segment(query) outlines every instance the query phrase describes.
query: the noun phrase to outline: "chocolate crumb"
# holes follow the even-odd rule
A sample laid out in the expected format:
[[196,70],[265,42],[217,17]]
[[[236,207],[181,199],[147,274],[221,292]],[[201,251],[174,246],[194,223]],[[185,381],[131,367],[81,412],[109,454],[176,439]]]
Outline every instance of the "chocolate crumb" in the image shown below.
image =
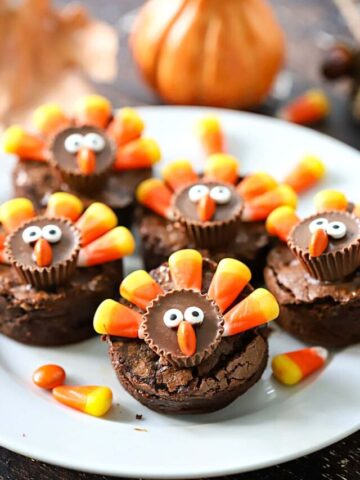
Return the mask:
[[141,414],[136,414],[136,420],[142,420],[143,419],[143,415]]

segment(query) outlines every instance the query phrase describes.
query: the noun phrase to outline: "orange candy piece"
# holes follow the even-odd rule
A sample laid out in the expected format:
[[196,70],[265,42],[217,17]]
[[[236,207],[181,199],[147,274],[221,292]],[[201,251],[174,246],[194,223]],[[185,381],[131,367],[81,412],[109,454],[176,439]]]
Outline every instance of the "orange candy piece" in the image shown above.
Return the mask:
[[174,192],[189,184],[194,183],[198,180],[198,176],[193,169],[191,163],[187,160],[180,160],[182,159],[171,162],[164,167],[162,171],[162,175],[164,180],[170,187]]
[[360,217],[360,204],[356,204],[358,205],[355,205],[353,212],[356,216]]
[[297,196],[294,190],[289,185],[279,185],[278,187],[255,198],[248,202],[246,202],[243,214],[243,221],[260,221],[265,220],[270,213],[276,208],[280,206],[287,205],[295,209],[297,205]]
[[173,196],[172,192],[161,179],[151,178],[146,180],[145,180],[138,185],[136,192],[136,197],[138,202],[163,217],[169,219],[173,219],[172,200]]
[[220,261],[211,282],[208,293],[209,298],[215,301],[222,313],[233,303],[251,279],[251,271],[245,264],[235,259],[225,258]]
[[142,317],[140,313],[121,304],[111,299],[106,299],[98,307],[95,313],[93,322],[94,330],[99,334],[105,334],[129,338],[138,338],[139,329],[142,319]]
[[211,198],[209,194],[202,196],[201,198],[197,204],[197,210],[199,218],[199,220],[205,222],[210,221],[213,217],[215,213],[216,209],[216,205],[215,201]]
[[83,204],[81,200],[77,197],[71,194],[64,192],[56,192],[50,196],[48,201],[46,213],[46,217],[59,217],[66,218],[74,222],[79,218],[83,210]]
[[43,238],[40,238],[40,239],[36,241],[34,248],[34,258],[36,262],[36,264],[40,267],[47,267],[51,265],[53,258],[53,253],[52,248],[49,242]]
[[80,230],[82,239],[82,246],[85,246],[103,235],[115,227],[118,222],[117,218],[113,210],[103,203],[94,202],[87,208],[76,224],[77,228]]
[[323,163],[319,158],[315,156],[310,155],[305,157],[298,163],[290,174],[285,178],[284,183],[290,185],[297,193],[301,193],[309,189],[318,183],[324,176],[326,171],[325,167]]
[[125,170],[146,168],[150,168],[161,159],[161,153],[158,145],[155,140],[148,138],[139,138],[128,143],[118,149],[114,166],[115,170]]
[[286,242],[291,230],[300,220],[295,211],[292,207],[286,206],[281,206],[272,211],[269,215],[266,220],[266,227],[267,231],[270,235],[277,236],[281,240]]
[[184,249],[176,252],[171,255],[168,260],[171,277],[176,289],[192,289],[200,291],[202,284],[202,256],[198,251],[190,249]]
[[55,399],[65,405],[93,416],[99,417],[105,415],[111,407],[113,396],[110,388],[103,386],[68,386],[65,385],[54,388],[52,392]]
[[334,190],[329,189],[323,190],[317,193],[314,198],[314,202],[317,213],[334,210],[345,211],[348,207],[348,200],[346,196],[342,192]]
[[115,140],[118,146],[122,146],[134,140],[139,139],[144,129],[144,123],[138,113],[134,109],[126,107],[119,110],[112,121],[109,125],[108,130],[109,135]]
[[317,257],[323,254],[326,250],[328,246],[329,242],[328,236],[324,229],[318,229],[314,231],[314,232],[311,236],[309,244],[309,252],[312,257]]
[[25,198],[16,198],[6,202],[1,205],[0,210],[0,220],[4,228],[7,233],[11,232],[21,225],[22,223],[35,217],[36,213],[33,205],[31,201]]
[[241,181],[237,187],[237,189],[241,196],[246,202],[269,191],[272,190],[278,186],[278,184],[274,178],[268,174],[263,172],[259,172],[253,174],[246,177]]
[[105,97],[98,95],[89,95],[79,99],[75,106],[75,120],[78,125],[89,125],[94,126],[100,128],[106,128],[111,118],[112,114],[112,107],[109,101]]
[[131,232],[125,227],[119,226],[109,231],[95,240],[88,244],[80,250],[78,260],[78,266],[83,267],[87,267],[101,264],[118,260],[128,255],[132,255],[135,249],[135,240]]
[[190,323],[186,321],[182,321],[178,326],[177,335],[178,344],[181,351],[185,356],[189,357],[193,355],[196,351],[196,347],[197,343],[196,336],[194,328]]
[[294,123],[306,125],[314,123],[327,117],[330,111],[330,103],[328,98],[322,90],[313,89],[306,92],[302,95],[294,99],[279,112],[280,118]]
[[96,169],[96,156],[95,152],[87,148],[81,148],[77,154],[76,158],[79,170],[82,174],[86,175],[90,175],[94,173]]
[[219,154],[214,154],[208,157],[205,164],[204,172],[204,176],[206,180],[213,180],[217,181],[231,184],[235,184],[238,179],[239,164],[238,160],[234,157],[230,155],[226,154],[218,153]]
[[138,270],[129,274],[122,282],[120,286],[120,295],[125,299],[142,309],[145,310],[149,303],[163,293],[161,286],[144,270]]
[[27,160],[42,161],[46,162],[48,158],[47,148],[44,140],[38,136],[27,132],[21,126],[15,125],[8,128],[4,133],[2,137],[2,147],[5,152],[16,155],[23,160]]
[[35,370],[32,376],[33,383],[39,387],[47,390],[51,390],[54,388],[64,384],[65,383],[66,375],[65,370],[61,366],[53,364],[48,364],[42,366]]
[[311,347],[295,351],[280,354],[273,357],[271,366],[275,378],[285,385],[295,385],[310,375],[324,366],[328,356],[328,353],[326,349],[322,347]]
[[231,336],[272,321],[279,316],[279,306],[274,296],[267,290],[262,288],[258,288],[224,315],[224,319],[225,323],[224,328],[224,336]]
[[225,152],[225,143],[224,136],[220,122],[218,118],[214,116],[209,115],[199,120],[196,126],[196,132],[199,137],[205,151],[209,155],[217,153]]
[[57,132],[65,128],[70,125],[71,121],[65,114],[59,105],[54,103],[50,103],[41,106],[36,109],[33,114],[33,122],[36,128],[42,135],[46,136],[53,135]]

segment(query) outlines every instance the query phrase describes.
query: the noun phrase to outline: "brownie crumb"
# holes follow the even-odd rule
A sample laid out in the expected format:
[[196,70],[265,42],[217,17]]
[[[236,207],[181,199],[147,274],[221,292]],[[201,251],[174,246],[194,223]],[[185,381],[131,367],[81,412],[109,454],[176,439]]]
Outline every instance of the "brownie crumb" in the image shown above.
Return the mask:
[[142,420],[143,419],[143,415],[141,414],[136,414],[136,420]]
[[144,428],[139,428],[138,427],[134,428],[135,431],[144,432],[148,432],[148,430]]

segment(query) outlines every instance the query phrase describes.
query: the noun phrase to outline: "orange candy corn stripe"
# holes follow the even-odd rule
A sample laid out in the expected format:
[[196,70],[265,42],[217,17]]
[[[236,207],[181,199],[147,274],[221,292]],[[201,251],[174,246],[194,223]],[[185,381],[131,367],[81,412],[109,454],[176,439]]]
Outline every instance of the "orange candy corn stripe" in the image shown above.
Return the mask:
[[172,201],[173,193],[165,184],[161,179],[151,178],[140,183],[136,191],[136,197],[139,203],[165,218],[169,219],[173,219],[173,213],[171,205]]
[[15,125],[8,128],[4,133],[2,137],[2,147],[5,152],[19,156],[23,160],[29,160],[42,161],[46,162],[48,157],[46,145],[44,140],[37,136],[27,132],[20,126]]
[[177,335],[178,344],[181,351],[185,356],[189,357],[193,355],[196,351],[196,347],[197,343],[196,336],[194,328],[190,323],[186,321],[182,321],[178,326]]
[[259,196],[248,202],[246,202],[243,214],[243,221],[260,221],[265,220],[270,213],[276,208],[280,206],[287,205],[295,209],[297,205],[297,195],[291,187],[287,185],[280,185],[274,189]]
[[80,230],[82,238],[82,246],[85,246],[103,235],[115,227],[118,223],[117,218],[113,210],[103,203],[95,202],[88,207],[76,223],[77,228]]
[[322,161],[317,157],[309,155],[302,159],[295,167],[291,173],[285,178],[284,182],[292,187],[297,193],[301,193],[309,189],[315,185],[320,180],[324,177],[326,170],[324,165]]
[[130,108],[121,108],[115,116],[113,120],[110,124],[108,128],[108,132],[111,137],[115,140],[118,146],[122,146],[134,140],[139,139],[144,129],[144,123],[138,113],[134,110]]
[[94,151],[88,148],[81,148],[77,154],[76,158],[78,167],[81,173],[85,175],[90,175],[94,173],[96,169],[96,155]]
[[275,179],[266,173],[260,172],[247,176],[245,179],[241,181],[237,187],[237,189],[240,194],[245,201],[248,201],[269,191],[272,190],[278,186],[278,184]]
[[40,267],[47,267],[51,265],[53,258],[53,253],[52,248],[49,242],[43,238],[41,238],[35,243],[34,250],[34,257],[36,264]]
[[314,123],[327,117],[330,111],[330,104],[328,98],[322,90],[313,89],[294,99],[280,111],[279,116],[283,119],[295,123],[304,125]]
[[202,286],[202,256],[198,251],[190,249],[183,249],[185,250],[180,250],[172,254],[169,258],[169,266],[171,277],[176,289],[192,289],[200,291]]
[[328,246],[329,242],[328,236],[324,229],[319,229],[314,231],[314,232],[311,236],[309,244],[309,252],[312,257],[317,257],[323,254],[326,250]]
[[56,400],[65,405],[93,416],[99,417],[105,415],[111,407],[113,396],[110,388],[103,386],[67,386],[65,385],[54,388],[52,392],[53,395]]
[[222,313],[233,303],[251,279],[251,271],[246,265],[239,261],[234,259],[227,258],[220,261],[211,282],[208,293],[209,298],[215,301]]
[[328,353],[326,349],[321,347],[311,347],[295,351],[277,355],[273,357],[271,366],[275,378],[285,385],[294,385],[296,384],[324,366],[328,356]]
[[100,128],[105,128],[108,124],[111,118],[112,114],[112,108],[110,102],[106,98],[99,95],[88,95],[78,100],[75,106],[75,120],[78,125],[91,125]]
[[57,134],[55,133],[65,128],[71,124],[70,120],[65,114],[62,110],[59,105],[53,103],[49,103],[41,106],[36,109],[33,114],[33,123],[36,128],[42,135],[47,136]]
[[230,155],[220,153],[211,155],[206,161],[204,171],[204,176],[206,180],[213,180],[231,184],[235,184],[238,178],[239,163],[237,159]]
[[58,217],[66,218],[74,222],[79,218],[83,210],[83,204],[79,198],[71,194],[64,192],[56,192],[49,197],[46,213],[46,216],[51,217],[55,216]]
[[61,366],[52,364],[47,364],[49,365],[44,365],[35,370],[32,376],[33,383],[37,386],[44,389],[49,390],[64,384],[65,383],[66,375],[65,370]]
[[205,151],[209,155],[217,153],[225,152],[225,145],[224,136],[219,119],[214,116],[206,116],[198,121],[196,128],[197,135],[198,135]]
[[224,332],[224,336],[234,335],[269,322],[278,317],[279,313],[279,306],[274,296],[268,291],[262,288],[258,288],[242,301],[224,315],[225,324]]
[[153,139],[145,138],[140,138],[130,142],[118,149],[114,166],[115,170],[124,170],[146,168],[150,168],[161,159],[161,153],[158,144]]
[[87,267],[101,264],[118,260],[133,253],[135,249],[135,241],[133,235],[126,227],[120,226],[114,228],[90,243],[81,249],[78,258],[78,266],[83,267]]
[[267,231],[270,235],[277,236],[281,240],[286,242],[291,230],[300,220],[295,211],[292,207],[286,206],[281,206],[272,211],[269,215],[266,220],[266,227]]
[[345,211],[348,207],[348,200],[346,196],[341,192],[334,190],[326,189],[328,190],[323,190],[317,193],[314,198],[314,202],[316,210],[318,213],[326,211],[334,210]]
[[0,220],[3,226],[7,233],[11,232],[21,225],[24,222],[32,218],[36,215],[34,207],[31,201],[25,198],[15,198],[17,199],[10,200],[1,205],[0,210]]
[[198,180],[198,176],[193,169],[191,163],[187,160],[177,160],[170,163],[163,168],[162,173],[163,178],[165,182],[169,185],[172,190],[176,191],[183,187],[192,183],[194,183]]
[[93,322],[94,330],[99,334],[105,334],[130,338],[138,338],[139,329],[142,319],[141,314],[111,299],[107,299],[100,304],[95,313]]
[[202,196],[197,205],[197,210],[198,216],[200,221],[205,222],[210,221],[213,217],[215,213],[216,209],[216,205],[215,201],[211,198],[209,194]]
[[120,286],[120,295],[125,299],[142,309],[145,310],[148,304],[159,295],[163,294],[163,290],[160,286],[148,273],[143,270],[139,270],[131,273],[123,280]]

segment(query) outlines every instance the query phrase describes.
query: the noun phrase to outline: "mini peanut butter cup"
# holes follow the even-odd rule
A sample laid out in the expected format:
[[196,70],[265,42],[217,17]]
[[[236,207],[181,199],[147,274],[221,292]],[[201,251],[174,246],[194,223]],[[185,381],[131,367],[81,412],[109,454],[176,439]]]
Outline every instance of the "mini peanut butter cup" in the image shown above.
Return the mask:
[[102,189],[105,185],[115,161],[116,153],[116,148],[114,143],[108,136],[104,130],[91,126],[82,126],[78,127],[70,127],[61,131],[54,137],[50,147],[50,164],[63,181],[68,184],[71,189],[84,193],[91,193]]
[[[141,326],[143,339],[155,353],[169,362],[180,367],[191,367],[198,365],[210,355],[220,343],[224,329],[224,320],[216,304],[205,295],[193,290],[172,290],[163,295],[159,296],[148,306]],[[185,355],[181,349],[179,341],[179,330],[181,323],[190,325],[189,327],[196,339],[196,347],[191,354]]]
[[[185,187],[175,194],[173,200],[173,209],[175,219],[185,226],[189,236],[199,248],[212,248],[224,245],[234,239],[237,233],[240,222],[243,209],[243,200],[234,187],[231,185],[213,181],[200,181],[195,184]],[[201,204],[204,194],[208,197],[209,201],[207,205],[203,205],[203,210],[200,214]]]
[[81,241],[81,235],[77,228],[68,220],[61,218],[36,217],[23,224],[7,237],[5,248],[5,252],[10,263],[16,271],[22,281],[38,289],[48,290],[66,282],[75,270],[80,249]]
[[[288,245],[291,250],[299,259],[310,275],[318,280],[325,282],[332,282],[343,279],[355,272],[360,266],[360,218],[346,211],[327,211],[306,218],[293,228],[289,236]],[[312,235],[317,228],[323,229],[326,233],[328,241],[327,247],[321,254],[314,256],[310,255],[309,247]]]

